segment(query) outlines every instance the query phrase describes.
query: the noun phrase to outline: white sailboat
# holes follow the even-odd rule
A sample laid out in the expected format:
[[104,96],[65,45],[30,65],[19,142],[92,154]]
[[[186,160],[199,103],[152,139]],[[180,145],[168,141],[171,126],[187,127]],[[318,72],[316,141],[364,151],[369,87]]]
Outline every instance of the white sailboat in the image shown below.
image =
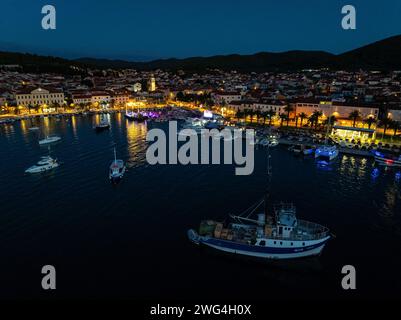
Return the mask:
[[125,172],[126,168],[123,160],[119,159],[116,158],[116,150],[114,147],[114,159],[110,166],[109,171],[109,178],[111,182],[115,184],[119,182],[122,178]]

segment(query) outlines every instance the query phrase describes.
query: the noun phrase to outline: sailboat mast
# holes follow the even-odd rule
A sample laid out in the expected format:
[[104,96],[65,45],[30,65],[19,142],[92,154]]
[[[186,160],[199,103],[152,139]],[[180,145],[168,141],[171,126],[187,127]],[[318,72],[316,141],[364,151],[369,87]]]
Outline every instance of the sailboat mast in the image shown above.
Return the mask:
[[264,203],[264,210],[266,215],[268,215],[268,204],[270,200],[271,179],[272,172],[271,161],[270,149],[270,146],[268,143],[267,148],[267,180],[265,196]]
[[116,161],[116,149],[114,147],[114,151],[115,163]]
[[325,145],[327,145],[328,138],[329,128],[331,120],[331,117],[329,117],[328,120],[326,133],[325,140]]

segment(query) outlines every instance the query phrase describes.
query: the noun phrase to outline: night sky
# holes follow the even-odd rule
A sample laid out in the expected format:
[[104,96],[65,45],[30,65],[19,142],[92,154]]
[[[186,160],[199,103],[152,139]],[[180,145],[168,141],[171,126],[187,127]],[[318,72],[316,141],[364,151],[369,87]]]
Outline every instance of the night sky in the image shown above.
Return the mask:
[[[29,52],[75,58],[85,56],[132,60],[148,60],[158,58],[201,56],[236,53],[247,54],[263,51],[283,51],[296,49],[309,50],[323,50],[335,53],[340,53],[394,35],[401,34],[401,0],[366,1],[362,0],[343,1],[331,0],[275,0],[253,0],[249,1],[207,0],[200,1],[182,0],[127,0],[99,1],[89,0],[47,0],[43,1],[29,0],[18,1],[12,0],[1,0],[0,35],[0,50]],[[57,30],[46,31],[41,28],[41,7],[47,4],[55,5],[57,12]],[[347,4],[355,5],[357,13],[357,30],[346,30],[341,29],[341,7]]]

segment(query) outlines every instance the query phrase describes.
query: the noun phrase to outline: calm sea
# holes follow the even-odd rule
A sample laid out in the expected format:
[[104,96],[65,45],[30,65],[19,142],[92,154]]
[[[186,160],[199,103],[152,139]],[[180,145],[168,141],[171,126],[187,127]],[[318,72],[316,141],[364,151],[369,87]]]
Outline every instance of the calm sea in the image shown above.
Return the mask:
[[[396,298],[401,292],[401,181],[397,180],[397,170],[380,170],[377,177],[372,176],[373,160],[342,155],[329,167],[321,167],[311,158],[295,157],[281,145],[272,151],[273,159],[272,198],[277,201],[291,201],[297,206],[298,216],[328,226],[336,236],[327,246],[319,258],[271,263],[235,258],[208,250],[201,250],[186,239],[186,232],[205,218],[224,219],[229,213],[239,213],[260,198],[265,187],[266,151],[261,149],[255,151],[255,172],[248,176],[235,176],[233,165],[148,165],[146,161],[146,133],[152,125],[166,129],[167,124],[132,123],[118,114],[110,116],[111,130],[96,134],[92,128],[100,116],[76,116],[58,121],[54,119],[28,120],[0,127],[0,298],[112,298],[237,299],[337,298]],[[23,171],[49,152],[48,148],[38,146],[38,139],[48,134],[58,134],[63,140],[50,148],[50,153],[63,164],[53,172],[45,175],[25,175]],[[107,175],[115,144],[118,157],[126,161],[128,170],[122,182],[115,187],[110,184]],[[57,272],[57,289],[51,293],[41,289],[41,267],[47,264],[55,265]],[[352,292],[341,289],[341,267],[352,264],[357,270],[357,290]],[[40,127],[39,133],[27,130],[33,124]]]

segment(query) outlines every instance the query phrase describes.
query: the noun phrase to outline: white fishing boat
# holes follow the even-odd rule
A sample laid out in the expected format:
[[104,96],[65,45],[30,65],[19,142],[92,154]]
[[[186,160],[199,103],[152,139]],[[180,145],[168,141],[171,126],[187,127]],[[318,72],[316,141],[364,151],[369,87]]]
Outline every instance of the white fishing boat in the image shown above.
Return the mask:
[[110,166],[109,171],[109,178],[111,182],[115,184],[119,182],[122,178],[125,172],[126,168],[123,160],[117,159],[116,156],[116,150],[114,147],[114,159]]
[[[198,245],[209,247],[217,250],[233,254],[268,259],[289,259],[315,256],[320,254],[331,236],[329,229],[319,224],[303,220],[297,218],[295,205],[289,204],[280,204],[273,206],[271,211],[269,207],[269,191],[267,191],[263,199],[252,206],[240,215],[236,215],[230,216],[232,221],[228,223],[210,220],[206,220],[202,221],[198,232],[193,229],[188,230],[187,234],[190,240]],[[271,172],[269,150],[268,152],[268,185],[269,187]],[[252,217],[263,204],[264,210],[256,215],[256,219]]]
[[61,137],[57,136],[47,136],[45,139],[39,140],[39,145],[42,145],[49,144],[57,142],[61,140]]
[[39,129],[39,127],[33,126],[35,127],[31,127],[27,130],[34,131],[38,131]]
[[49,156],[44,156],[36,164],[25,170],[25,173],[29,173],[31,174],[38,173],[42,173],[56,168],[60,165],[57,160]]

